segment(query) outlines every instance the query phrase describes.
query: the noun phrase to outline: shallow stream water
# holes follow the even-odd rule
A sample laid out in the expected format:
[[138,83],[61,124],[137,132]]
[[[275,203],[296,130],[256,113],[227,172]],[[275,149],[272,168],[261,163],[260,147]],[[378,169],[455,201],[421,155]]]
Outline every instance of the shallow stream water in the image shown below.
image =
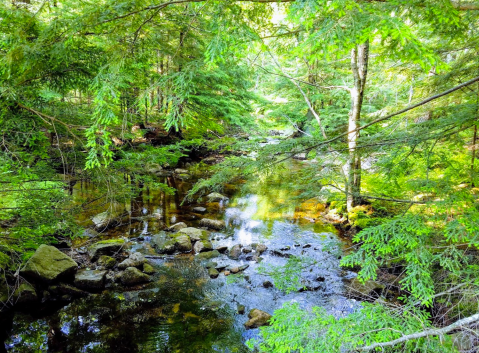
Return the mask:
[[[296,301],[304,308],[322,306],[335,315],[343,315],[354,309],[357,303],[344,297],[344,279],[351,275],[339,267],[342,244],[332,227],[317,221],[323,206],[311,201],[295,207],[289,200],[290,192],[286,183],[293,178],[296,165],[288,169],[268,177],[266,182],[250,182],[246,185],[231,186],[224,191],[230,201],[218,203],[197,202],[192,204],[180,205],[185,194],[191,187],[195,177],[180,179],[174,176],[163,177],[159,180],[178,189],[177,195],[167,195],[161,191],[145,187],[140,195],[132,199],[128,207],[131,216],[124,223],[103,232],[99,238],[123,237],[129,241],[129,250],[141,252],[150,257],[150,263],[158,270],[152,283],[130,289],[115,287],[68,304],[15,313],[11,329],[5,342],[7,351],[14,352],[238,352],[249,352],[243,343],[248,339],[258,337],[258,329],[246,330],[244,326],[249,310],[256,308],[272,314],[286,302]],[[260,264],[252,260],[250,254],[244,252],[238,260],[231,260],[225,254],[212,260],[225,266],[250,265],[247,269],[239,274],[226,276],[222,272],[217,279],[210,279],[203,262],[197,260],[193,254],[158,256],[150,242],[152,236],[166,226],[182,221],[193,227],[197,227],[201,218],[225,219],[227,228],[220,232],[212,232],[211,237],[214,247],[241,244],[245,247],[253,243],[264,243],[268,248]],[[279,271],[275,266],[284,266],[291,256],[301,257],[314,264],[303,269],[299,277],[298,289],[288,294],[264,283],[275,282],[269,273]],[[92,194],[96,189],[90,184],[76,184],[73,195],[78,198]],[[91,226],[90,218],[99,210],[77,216],[84,226]],[[196,214],[191,210],[196,206],[204,206],[207,210],[205,215]],[[240,305],[245,307],[245,314],[236,313]]]

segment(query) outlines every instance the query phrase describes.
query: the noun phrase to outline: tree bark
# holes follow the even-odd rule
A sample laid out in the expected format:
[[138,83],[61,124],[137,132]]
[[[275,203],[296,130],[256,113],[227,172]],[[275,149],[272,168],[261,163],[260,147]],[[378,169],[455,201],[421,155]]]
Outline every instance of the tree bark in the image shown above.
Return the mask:
[[351,52],[351,67],[354,79],[354,85],[350,91],[351,99],[351,109],[349,114],[348,135],[348,146],[349,150],[347,194],[347,207],[348,211],[360,203],[361,169],[361,157],[357,149],[358,140],[360,135],[358,128],[360,123],[361,111],[364,95],[365,86],[367,78],[369,53],[369,43],[368,41],[353,48]]

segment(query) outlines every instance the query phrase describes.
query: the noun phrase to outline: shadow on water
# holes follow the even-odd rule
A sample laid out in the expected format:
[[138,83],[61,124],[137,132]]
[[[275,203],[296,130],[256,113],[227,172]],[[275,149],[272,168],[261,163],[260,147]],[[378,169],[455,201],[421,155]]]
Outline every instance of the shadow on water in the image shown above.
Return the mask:
[[[7,333],[5,343],[8,352],[240,352],[249,352],[243,343],[249,338],[257,337],[258,329],[246,331],[244,327],[247,317],[237,313],[237,305],[245,305],[246,313],[254,307],[272,313],[288,301],[296,301],[304,308],[321,305],[336,316],[352,311],[355,304],[343,297],[343,272],[339,266],[338,252],[341,245],[332,227],[319,221],[323,206],[312,199],[298,206],[290,201],[291,194],[287,183],[294,181],[294,167],[280,173],[271,175],[266,182],[249,182],[237,188],[230,186],[224,192],[231,198],[228,203],[207,202],[203,199],[190,204],[180,204],[195,180],[194,176],[183,181],[172,176],[159,178],[159,181],[176,188],[178,193],[170,196],[161,191],[146,187],[124,207],[130,215],[120,224],[103,232],[100,237],[125,237],[131,239],[131,249],[148,254],[155,253],[150,243],[151,235],[181,220],[194,228],[202,218],[223,219],[227,226],[225,231],[210,233],[214,247],[241,245],[246,248],[255,243],[263,243],[269,248],[262,256],[262,264],[284,266],[290,256],[310,258],[316,264],[301,273],[301,288],[287,295],[275,287],[264,287],[264,281],[273,281],[271,276],[259,272],[259,265],[246,251],[235,261],[223,255],[213,260],[223,267],[249,265],[247,269],[237,275],[227,277],[223,271],[217,279],[210,279],[203,263],[191,255],[168,256],[150,261],[157,271],[153,283],[128,289],[115,287],[73,302],[63,307],[28,309],[0,319],[0,333]],[[98,192],[93,184],[76,184],[72,194],[79,200],[95,197]],[[78,220],[86,227],[92,227],[91,218],[108,207],[99,201],[96,207],[79,215]],[[206,214],[197,214],[192,209],[198,205],[206,208]]]

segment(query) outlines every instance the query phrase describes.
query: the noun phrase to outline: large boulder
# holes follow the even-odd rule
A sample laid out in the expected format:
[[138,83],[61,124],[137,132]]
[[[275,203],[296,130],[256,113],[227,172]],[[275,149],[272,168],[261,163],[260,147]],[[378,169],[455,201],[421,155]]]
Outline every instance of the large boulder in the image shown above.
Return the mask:
[[242,249],[242,245],[241,244],[237,244],[230,248],[228,255],[229,258],[236,260],[238,260],[242,252],[241,247]]
[[246,329],[250,329],[257,328],[261,326],[265,326],[269,325],[269,322],[272,317],[271,315],[265,312],[258,309],[253,309],[248,313],[249,320],[245,323],[245,327]]
[[64,278],[72,277],[75,273],[78,266],[75,261],[54,247],[53,246],[41,245],[27,262],[20,272],[21,275],[30,278],[47,283],[51,283]]
[[142,267],[143,265],[146,261],[145,257],[140,253],[138,252],[134,252],[136,253],[131,254],[128,258],[119,264],[118,267],[120,269],[125,269],[129,267]]
[[208,202],[214,202],[227,201],[228,199],[229,198],[219,193],[215,192],[213,192],[206,196]]
[[105,276],[108,271],[92,270],[81,270],[77,272],[75,278],[74,283],[76,287],[87,290],[99,290],[103,289],[105,282]]
[[225,228],[225,222],[221,220],[217,220],[205,218],[200,221],[200,226],[205,227],[216,230],[221,230],[221,229]]
[[179,222],[169,227],[167,230],[173,232],[177,232],[184,228],[187,228],[187,225],[183,222]]
[[207,231],[196,228],[190,227],[186,228],[184,228],[179,231],[179,233],[183,234],[188,235],[193,242],[201,240],[207,240],[209,236],[209,234]]
[[88,252],[91,259],[94,263],[100,256],[105,255],[112,255],[119,252],[123,247],[125,243],[123,239],[113,239],[109,240],[106,240],[98,242],[92,245],[88,248]]
[[30,304],[34,303],[38,301],[38,297],[35,289],[31,284],[27,283],[23,283],[15,290],[14,295],[14,301],[17,305],[20,304]]
[[171,238],[172,237],[164,232],[164,231],[159,233],[152,236],[151,241],[152,245],[156,248],[157,252],[161,254],[173,254],[175,251],[175,240]]
[[197,241],[194,246],[194,250],[197,254],[202,252],[214,250],[211,242],[209,241]]
[[134,267],[129,267],[121,274],[120,278],[121,284],[129,286],[143,283],[150,282],[151,281],[150,277]]
[[182,234],[184,235],[180,235],[175,238],[175,246],[178,251],[183,252],[188,252],[192,251],[192,244],[189,236]]

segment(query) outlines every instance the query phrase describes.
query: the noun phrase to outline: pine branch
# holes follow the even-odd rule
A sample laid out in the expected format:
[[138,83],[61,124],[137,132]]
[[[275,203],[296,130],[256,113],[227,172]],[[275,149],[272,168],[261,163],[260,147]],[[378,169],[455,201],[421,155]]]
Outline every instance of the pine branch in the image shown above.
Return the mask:
[[418,332],[404,336],[395,340],[387,342],[380,342],[372,344],[367,346],[356,348],[356,350],[363,351],[368,351],[373,350],[377,348],[381,348],[393,346],[402,343],[412,340],[430,336],[441,336],[461,327],[472,323],[479,322],[479,313],[471,316],[457,321],[450,325],[440,329],[436,328],[429,329],[421,332]]

